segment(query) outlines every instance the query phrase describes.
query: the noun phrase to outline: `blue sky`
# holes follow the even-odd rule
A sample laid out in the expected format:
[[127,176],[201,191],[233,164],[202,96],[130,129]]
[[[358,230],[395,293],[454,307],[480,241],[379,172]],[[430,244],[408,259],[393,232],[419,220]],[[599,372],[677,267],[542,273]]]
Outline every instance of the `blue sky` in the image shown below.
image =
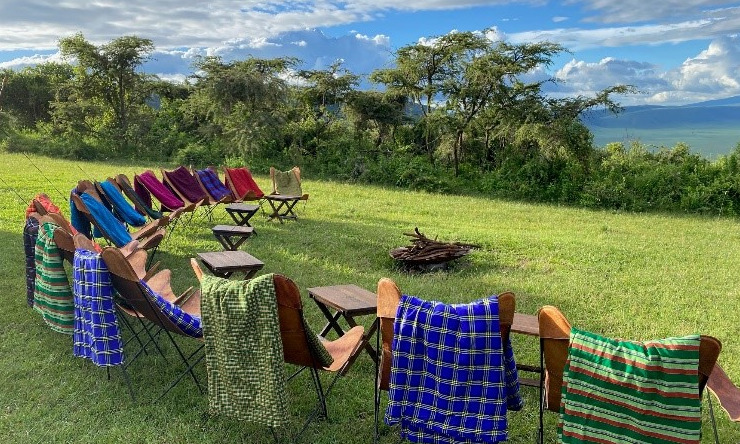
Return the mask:
[[346,68],[360,75],[391,64],[393,51],[423,39],[456,31],[477,31],[492,28],[495,38],[517,43],[547,40],[561,44],[571,51],[556,58],[552,66],[535,74],[556,77],[560,82],[550,92],[557,95],[588,95],[613,84],[631,84],[640,88],[641,94],[619,98],[623,104],[648,104],[675,105],[740,95],[740,2],[713,0],[664,0],[657,2],[642,0],[519,0],[356,0],[237,1],[129,0],[62,0],[0,0],[0,68],[20,68],[49,60],[60,60],[56,50],[58,38],[80,32],[97,45],[130,33],[153,40],[157,49],[146,69],[167,79],[184,79],[190,72],[194,55],[218,54],[227,60],[251,56],[264,57],[293,56],[303,60],[306,68],[321,69],[342,58]]

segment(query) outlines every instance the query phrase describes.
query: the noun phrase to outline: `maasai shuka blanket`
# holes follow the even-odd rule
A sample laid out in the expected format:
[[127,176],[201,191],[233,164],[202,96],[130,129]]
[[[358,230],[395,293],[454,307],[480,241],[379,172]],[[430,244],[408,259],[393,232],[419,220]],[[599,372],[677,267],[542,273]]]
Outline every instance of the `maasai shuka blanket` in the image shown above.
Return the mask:
[[33,202],[33,200],[37,200],[48,213],[60,213],[60,209],[56,206],[46,194],[42,193],[39,193],[35,195],[32,201],[30,201],[25,213],[27,218],[33,213],[37,211],[37,210]]
[[122,190],[131,200],[135,205],[136,211],[143,214],[140,208],[152,219],[159,219],[163,217],[162,213],[153,209],[151,206],[151,196],[144,190],[140,192],[144,193],[147,197],[145,201],[139,193],[139,188],[143,189],[136,180],[134,185],[136,189],[132,188],[127,181],[121,181],[119,184]]
[[201,304],[208,379],[209,410],[213,414],[223,414],[239,420],[245,420],[272,427],[281,427],[289,422],[283,352],[273,275],[267,274],[248,281],[238,281],[203,275],[201,283]]
[[511,344],[502,344],[498,311],[498,298],[494,296],[468,304],[447,304],[422,300],[413,296],[402,295],[394,324],[393,352],[389,392],[389,402],[385,417],[387,424],[400,423],[401,437],[413,442],[430,443],[491,443],[505,441],[507,437],[507,410],[520,410],[523,404],[519,394],[519,383]]
[[264,197],[264,193],[255,181],[250,172],[247,168],[242,167],[238,168],[228,168],[224,169],[229,173],[226,177],[227,185],[230,181],[232,186],[238,195],[236,197],[240,199],[244,197],[249,191],[253,191],[257,199]]
[[171,211],[173,211],[184,206],[184,203],[170,190],[150,171],[146,171],[136,176],[134,185],[136,193],[146,202],[148,206],[151,206],[151,195],[161,202],[163,207]]
[[140,284],[151,300],[160,309],[163,314],[182,330],[183,333],[194,338],[199,338],[203,336],[201,317],[196,316],[184,311],[181,307],[167,300],[158,293],[149,287],[145,281],[141,280]]
[[40,225],[35,246],[35,260],[36,272],[34,302],[33,308],[41,314],[44,320],[51,329],[60,333],[73,334],[74,324],[74,300],[66,272],[63,266],[63,258],[53,238],[53,232],[58,226],[50,222],[46,222]]
[[107,181],[104,181],[99,183],[104,193],[106,198],[110,202],[115,213],[121,220],[131,226],[140,227],[146,223],[146,218],[132,207],[126,200],[117,187]]
[[198,202],[208,198],[204,190],[200,186],[196,178],[192,175],[188,169],[183,166],[181,166],[172,171],[163,171],[163,173],[167,178],[174,188],[190,202]]
[[644,342],[614,340],[574,328],[571,331],[569,351],[564,374],[558,434],[561,443],[699,443],[701,439],[701,404],[698,373],[700,339],[698,335]]
[[232,194],[230,190],[220,180],[216,172],[209,168],[196,170],[198,177],[210,196],[215,200],[219,201],[224,198]]
[[132,241],[132,238],[122,223],[105,206],[92,196],[86,193],[83,193],[79,196],[84,203],[93,218],[105,233],[107,238],[117,247],[122,247]]
[[25,270],[26,277],[27,303],[29,307],[33,307],[34,303],[35,282],[36,276],[35,253],[35,248],[39,227],[39,221],[33,217],[27,217],[23,229],[23,233],[25,260],[26,265]]
[[73,344],[73,352],[74,356],[90,359],[96,366],[105,367],[123,364],[123,345],[117,320],[113,297],[114,293],[108,268],[98,253],[82,249],[76,249],[73,262],[74,325]]

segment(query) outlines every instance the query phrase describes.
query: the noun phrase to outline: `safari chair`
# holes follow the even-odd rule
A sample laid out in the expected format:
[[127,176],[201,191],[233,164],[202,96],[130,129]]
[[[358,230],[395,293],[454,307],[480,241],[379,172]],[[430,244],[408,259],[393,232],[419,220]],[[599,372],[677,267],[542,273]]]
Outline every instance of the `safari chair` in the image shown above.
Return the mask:
[[[108,246],[102,253],[102,257],[110,272],[112,283],[122,300],[136,316],[145,319],[155,326],[160,328],[177,352],[185,368],[170,384],[159,397],[160,400],[165,395],[189,373],[202,394],[203,388],[192,369],[205,357],[200,316],[200,295],[198,290],[188,297],[186,301],[178,301],[170,302],[157,292],[146,282],[140,279],[130,264],[119,250]],[[198,344],[193,352],[187,355],[174,339],[177,335],[197,340]]]
[[[539,442],[544,443],[544,409],[554,412],[560,412],[565,368],[569,353],[571,326],[567,319],[555,306],[544,306],[539,310],[538,315],[540,338],[540,366],[545,370],[541,373],[540,384],[539,425]],[[721,349],[721,343],[714,337],[702,335],[700,339],[698,373],[698,385],[700,397],[711,375]],[[712,419],[716,443],[719,444],[717,433],[712,413]]]
[[195,204],[197,208],[204,207],[206,210],[205,216],[209,216],[217,204],[222,202],[212,200],[211,196],[204,190],[192,172],[183,166],[181,166],[171,171],[161,169],[162,181],[166,187],[173,191],[176,196],[182,200],[186,207],[191,204]]
[[[153,260],[157,250],[165,235],[165,229],[159,227],[161,221],[154,221],[134,233],[129,233],[119,220],[92,195],[87,192],[78,193],[74,191],[71,194],[71,201],[75,209],[97,228],[104,238],[119,248],[125,248],[131,241],[136,241],[139,248],[152,252],[150,259]],[[81,227],[77,230],[87,235],[85,228]]]
[[232,192],[235,201],[239,202],[248,201],[260,201],[266,196],[257,184],[252,176],[251,172],[245,167],[232,168],[224,167],[225,180],[225,184]]
[[[117,186],[121,191],[133,204],[136,209],[140,214],[145,215],[152,220],[163,218],[163,213],[152,208],[151,205],[151,199],[147,202],[136,192],[128,178],[125,174],[120,174],[112,178],[108,178],[107,181]],[[174,220],[176,215],[175,212],[170,214],[170,219]]]
[[269,220],[278,219],[281,223],[286,219],[291,219],[296,220],[297,216],[294,211],[294,208],[299,201],[306,201],[310,195],[302,193],[300,173],[300,168],[296,166],[290,170],[282,172],[277,170],[273,167],[270,168],[270,174],[272,186],[272,190],[270,194],[265,196],[265,198],[272,208],[272,212],[269,216]]
[[[376,363],[375,406],[375,426],[374,443],[379,441],[379,431],[378,427],[380,418],[381,391],[388,391],[390,386],[392,355],[392,345],[394,333],[394,324],[399,303],[401,299],[401,291],[393,280],[386,278],[380,278],[377,287],[377,315],[379,323],[379,332],[376,337],[376,349],[380,354],[379,359]],[[498,295],[500,332],[503,345],[509,341],[510,333],[514,318],[515,308],[515,297],[513,293],[507,292]]]
[[197,180],[202,189],[208,194],[212,202],[227,203],[231,203],[237,201],[231,190],[219,179],[217,171],[212,166],[204,169],[191,169],[191,173]]
[[[709,391],[715,395],[721,407],[728,415],[731,421],[736,422],[740,422],[740,389],[732,381],[717,361],[709,377],[707,384]],[[707,395],[710,407],[710,412],[714,421],[714,409],[710,395]]]
[[[298,371],[288,378],[289,381],[306,368],[310,370],[318,399],[317,406],[298,433],[299,436],[316,417],[328,417],[327,411],[326,400],[338,378],[349,364],[351,356],[359,350],[363,340],[364,329],[361,325],[353,327],[342,336],[332,341],[327,341],[313,333],[305,320],[301,298],[300,290],[294,282],[285,276],[275,274],[273,278],[277,301],[280,330],[283,347],[284,362],[301,367]],[[322,386],[319,371],[324,371],[335,374],[325,391]]]
[[[137,211],[126,199],[119,188],[114,182],[106,180],[101,182],[95,182],[94,184],[99,196],[107,201],[109,205],[112,209],[115,216],[120,220],[126,224],[133,227],[143,227],[147,222],[145,215]],[[164,224],[160,222],[160,226],[164,226],[168,222],[168,218],[158,218],[157,220],[165,222]]]

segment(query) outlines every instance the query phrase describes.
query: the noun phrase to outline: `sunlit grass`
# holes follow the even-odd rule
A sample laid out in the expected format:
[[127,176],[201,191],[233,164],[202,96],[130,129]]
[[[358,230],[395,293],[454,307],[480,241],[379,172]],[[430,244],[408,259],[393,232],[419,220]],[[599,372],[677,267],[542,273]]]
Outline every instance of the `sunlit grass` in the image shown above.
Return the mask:
[[[266,263],[263,272],[280,272],[293,279],[303,291],[309,321],[318,328],[324,319],[305,293],[305,288],[350,282],[373,291],[380,276],[392,277],[404,292],[435,300],[463,302],[506,290],[516,292],[518,311],[534,314],[544,304],[557,305],[576,326],[611,336],[644,339],[698,332],[718,337],[724,345],[720,360],[732,379],[740,382],[740,365],[737,266],[740,262],[740,231],[736,220],[688,216],[627,214],[517,203],[473,197],[436,195],[392,189],[313,181],[304,177],[304,190],[312,195],[307,203],[298,205],[298,222],[268,223],[260,213],[253,218],[257,233],[241,247]],[[187,379],[161,401],[151,402],[178,371],[173,359],[166,363],[154,353],[129,368],[140,401],[132,404],[125,383],[116,370],[108,382],[105,371],[71,355],[71,338],[49,331],[36,313],[26,307],[22,231],[25,202],[38,192],[46,192],[69,215],[66,195],[80,178],[100,179],[123,172],[129,175],[158,165],[85,163],[0,153],[0,274],[3,284],[0,315],[0,434],[6,442],[90,442],[111,441],[179,443],[270,442],[272,436],[261,427],[220,418],[206,418],[207,401]],[[314,443],[367,443],[372,441],[374,365],[364,354],[336,388],[329,401],[330,419],[311,426],[303,441]],[[417,227],[430,237],[472,243],[483,246],[444,273],[406,274],[397,268],[387,252],[409,241],[403,234]],[[175,291],[197,283],[187,262],[199,252],[221,249],[209,230],[212,225],[231,221],[222,209],[216,209],[213,222],[196,216],[190,226],[178,228],[157,253],[164,267],[173,269]],[[537,426],[537,391],[525,387],[527,408],[510,416],[510,442],[534,443]],[[308,413],[315,396],[306,377],[290,383],[292,425],[297,428]],[[516,337],[515,348],[519,361],[537,362],[537,343],[531,338]],[[723,442],[738,442],[740,431],[721,411],[718,417]],[[548,439],[554,443],[555,414],[547,414]],[[383,425],[383,442],[396,442],[393,432]],[[257,183],[268,190],[267,174],[256,174]],[[705,442],[711,442],[708,416],[705,412]],[[203,365],[197,371],[205,379]]]

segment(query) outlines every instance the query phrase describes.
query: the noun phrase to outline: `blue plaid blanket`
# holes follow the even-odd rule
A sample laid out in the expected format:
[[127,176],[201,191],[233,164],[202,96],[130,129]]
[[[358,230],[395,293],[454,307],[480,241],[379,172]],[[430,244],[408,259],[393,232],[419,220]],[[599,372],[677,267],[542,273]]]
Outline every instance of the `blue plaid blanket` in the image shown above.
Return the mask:
[[231,191],[220,181],[216,172],[209,168],[195,171],[198,175],[201,182],[213,199],[220,200],[225,197],[231,195]]
[[179,306],[168,301],[148,286],[145,281],[141,280],[140,283],[151,299],[152,302],[158,306],[164,315],[168,318],[182,330],[184,334],[195,338],[199,338],[203,336],[201,318],[190,314],[186,312]]
[[388,406],[384,420],[390,425],[400,423],[401,437],[413,442],[428,443],[491,443],[505,441],[507,437],[507,410],[519,410],[523,405],[519,392],[518,377],[511,344],[502,344],[498,312],[498,300],[495,296],[468,304],[449,305],[444,303],[424,301],[413,296],[402,295],[394,325],[393,353]]
[[113,298],[114,291],[111,283],[110,274],[105,264],[98,253],[81,249],[76,249],[73,262],[74,326],[73,338],[74,346],[73,352],[75,356],[89,359],[98,366],[105,367],[123,364],[123,346],[118,325]]

